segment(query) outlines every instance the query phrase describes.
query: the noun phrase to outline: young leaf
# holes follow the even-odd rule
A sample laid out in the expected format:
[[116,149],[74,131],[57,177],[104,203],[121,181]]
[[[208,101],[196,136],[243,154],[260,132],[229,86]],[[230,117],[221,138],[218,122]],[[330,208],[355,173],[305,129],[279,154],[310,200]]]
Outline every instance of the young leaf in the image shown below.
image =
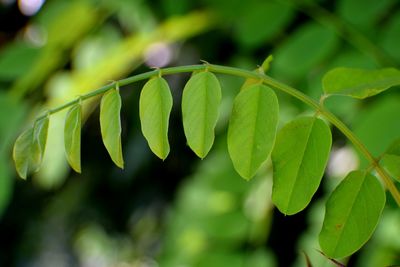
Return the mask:
[[290,215],[298,212],[302,210],[308,205],[319,186],[328,160],[332,141],[331,133],[329,128],[324,121],[315,117],[303,117],[290,122],[281,129],[277,136],[276,142],[271,157],[273,165],[273,180],[272,201],[282,213]]
[[121,98],[118,89],[111,89],[103,95],[101,100],[100,111],[100,121],[101,131],[103,142],[110,156],[113,161],[118,167],[123,168],[124,164],[122,153],[121,140],[121,125],[120,118],[121,102]]
[[172,107],[172,96],[167,82],[162,77],[155,77],[148,81],[143,88],[140,96],[139,107],[139,111],[142,132],[148,143],[150,148],[159,158],[164,159],[168,156],[170,149],[168,138],[168,130],[169,118]]
[[194,75],[190,78],[183,91],[182,102],[182,111],[184,131],[189,146],[200,158],[204,158],[210,150],[214,141],[214,129],[217,122],[219,105],[221,100],[221,89],[218,81],[214,74],[209,72],[202,72]]
[[382,158],[383,164],[390,174],[395,178],[400,181],[400,138],[393,143],[385,153]]
[[378,222],[385,204],[385,193],[382,186],[376,177],[364,171],[357,170],[350,173],[346,177],[332,193],[326,204],[326,212],[322,228],[319,237],[319,242],[323,251],[328,257],[335,258],[342,258],[350,255],[362,247],[371,236]]
[[81,104],[78,103],[71,107],[66,116],[64,131],[64,139],[66,156],[68,161],[70,165],[76,172],[81,173],[81,115],[82,113],[81,108]]
[[32,143],[33,129],[31,128],[22,133],[17,139],[14,145],[13,152],[13,157],[18,175],[22,178],[26,179],[29,169],[31,154],[31,147]]
[[228,130],[228,150],[234,166],[237,172],[244,178],[248,180],[252,178],[262,163],[267,159],[270,154],[275,141],[276,132],[279,108],[277,98],[273,90],[266,86],[261,84],[251,85],[247,90],[242,90],[236,97],[234,102]]
[[49,122],[49,118],[45,117],[35,123],[34,127],[27,130],[22,133],[17,139],[14,145],[13,152],[13,157],[18,175],[25,180],[29,172],[33,171],[37,171],[40,167],[43,157],[45,149],[47,139],[47,135]]
[[323,89],[326,94],[343,95],[350,96],[356,98],[363,99],[380,93],[388,89],[393,86],[400,85],[400,71],[393,68],[389,68],[378,70],[368,70],[348,68],[340,67],[342,68],[336,68],[330,71],[324,76],[322,81],[323,85]]
[[49,118],[48,116],[36,122],[33,129],[32,141],[31,150],[31,156],[30,169],[35,172],[39,169],[42,162],[46,145],[48,129],[49,122]]

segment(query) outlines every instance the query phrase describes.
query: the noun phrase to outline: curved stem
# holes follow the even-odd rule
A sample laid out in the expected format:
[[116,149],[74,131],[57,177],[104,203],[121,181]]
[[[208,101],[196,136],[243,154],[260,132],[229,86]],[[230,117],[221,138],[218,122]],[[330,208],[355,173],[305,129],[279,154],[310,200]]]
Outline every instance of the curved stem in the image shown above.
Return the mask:
[[[382,179],[388,189],[400,208],[400,193],[387,173],[364,145],[344,123],[333,114],[313,99],[292,87],[278,81],[264,74],[243,69],[206,63],[201,65],[193,65],[165,68],[161,69],[163,75],[166,75],[182,73],[189,73],[195,71],[207,70],[215,73],[231,75],[241,77],[248,79],[249,78],[261,80],[265,84],[284,92],[298,99],[311,107],[317,111],[328,121],[342,132],[365,157],[371,164]],[[67,108],[79,102],[102,94],[112,88],[117,84],[121,86],[127,85],[141,80],[145,80],[155,76],[159,75],[160,71],[159,69],[129,77],[125,79],[119,80],[91,92],[61,106],[54,109],[50,109],[46,114],[36,119],[41,120],[47,116]]]

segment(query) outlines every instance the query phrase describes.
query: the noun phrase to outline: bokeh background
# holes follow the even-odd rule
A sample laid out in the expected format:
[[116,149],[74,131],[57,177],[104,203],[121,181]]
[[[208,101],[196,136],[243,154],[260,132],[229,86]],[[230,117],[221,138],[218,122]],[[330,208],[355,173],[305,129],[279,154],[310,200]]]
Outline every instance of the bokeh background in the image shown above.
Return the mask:
[[[143,82],[122,87],[123,108],[122,112],[123,146],[126,168],[122,171],[113,165],[101,141],[98,117],[98,100],[84,104],[85,120],[82,135],[82,175],[70,171],[64,156],[63,135],[64,112],[52,116],[45,159],[42,169],[26,181],[17,178],[11,159],[12,145],[17,135],[48,108],[54,107],[112,81],[159,67],[198,63],[202,60],[254,70],[270,53],[274,57],[268,74],[295,87],[316,99],[321,95],[321,78],[329,69],[339,66],[367,68],[399,67],[400,63],[400,2],[396,0],[247,0],[150,0],[0,0],[0,266],[43,267],[81,266],[86,267],[170,267],[220,267],[307,266],[304,254],[308,255],[313,266],[336,266],[318,252],[318,237],[324,213],[324,203],[328,195],[347,172],[365,163],[337,130],[333,129],[334,142],[330,162],[321,186],[309,207],[296,216],[283,216],[271,204],[271,166],[268,161],[253,180],[246,182],[235,173],[227,153],[225,135],[233,98],[244,81],[240,78],[218,75],[223,89],[223,97],[214,148],[206,159],[198,160],[186,145],[181,122],[180,103],[181,91],[189,75],[166,76],[174,96],[174,106],[170,123],[171,154],[163,163],[151,153],[140,131],[138,116],[138,98]],[[400,133],[400,91],[396,88],[365,101],[337,97],[326,100],[326,106],[348,124],[375,155],[379,155]],[[380,223],[371,240],[356,254],[349,259],[342,259],[350,266],[386,266],[400,264],[400,212],[388,194],[388,203]],[[312,114],[311,110],[293,98],[278,93],[280,104],[280,125],[302,114]]]

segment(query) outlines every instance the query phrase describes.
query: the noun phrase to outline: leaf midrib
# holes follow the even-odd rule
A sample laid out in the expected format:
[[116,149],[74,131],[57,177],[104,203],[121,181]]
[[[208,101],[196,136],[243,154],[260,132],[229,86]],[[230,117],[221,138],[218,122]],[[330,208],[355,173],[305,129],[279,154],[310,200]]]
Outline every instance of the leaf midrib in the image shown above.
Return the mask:
[[293,192],[295,187],[298,182],[298,178],[299,172],[300,169],[303,164],[303,160],[307,149],[311,134],[316,120],[316,118],[313,118],[312,123],[309,128],[307,135],[306,143],[305,141],[304,144],[299,163],[296,169],[296,178],[294,182],[290,188],[289,199],[287,203],[288,203],[285,211],[287,213],[288,210],[292,200]]
[[[347,213],[345,217],[346,218],[344,222],[343,223],[343,228],[342,226],[339,232],[338,238],[336,239],[336,243],[333,250],[333,254],[336,254],[338,246],[341,241],[342,236],[347,223],[349,217],[352,212],[353,208],[354,208],[354,204],[359,197],[361,188],[362,188],[367,178],[367,174],[368,175],[364,170],[363,175],[363,180],[362,182],[357,189],[357,193],[353,200],[352,200]],[[350,178],[350,177],[351,176],[347,177]],[[350,202],[348,202],[349,204],[350,204]]]

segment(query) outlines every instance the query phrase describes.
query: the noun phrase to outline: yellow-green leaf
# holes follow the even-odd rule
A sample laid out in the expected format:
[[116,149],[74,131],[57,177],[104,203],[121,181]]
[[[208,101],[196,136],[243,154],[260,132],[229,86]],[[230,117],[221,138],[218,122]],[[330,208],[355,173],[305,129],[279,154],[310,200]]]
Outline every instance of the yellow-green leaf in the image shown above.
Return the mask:
[[393,68],[388,68],[377,70],[367,70],[341,67],[340,68],[336,68],[328,72],[323,78],[323,89],[326,94],[341,95],[345,95],[361,99],[369,97],[380,93],[388,89],[393,86],[400,85],[400,71]]
[[46,117],[36,122],[33,129],[32,141],[31,152],[31,156],[30,169],[35,172],[38,171],[41,165],[43,158],[45,150],[47,138],[48,128],[49,122],[49,118],[47,115]]
[[385,205],[385,193],[382,186],[376,177],[364,171],[353,171],[340,183],[330,196],[326,204],[326,211],[322,229],[319,235],[319,242],[322,249],[326,255],[332,258],[341,258],[349,256],[359,249],[368,241],[375,229]]
[[301,117],[287,124],[279,131],[271,157],[273,165],[273,184],[272,199],[274,203],[281,212],[289,215],[294,214],[304,209],[309,203],[312,197],[317,190],[321,181],[329,156],[332,140],[330,129],[325,122],[318,118],[314,117]]
[[25,180],[27,176],[31,171],[36,171],[40,168],[41,164],[43,158],[46,145],[48,128],[49,122],[49,117],[45,117],[35,123],[34,127],[27,130],[22,133],[17,139],[14,145],[13,152],[13,157],[18,175]]
[[204,158],[210,150],[214,141],[214,129],[217,122],[219,111],[218,111],[221,98],[221,89],[218,81],[214,74],[209,72],[202,72],[194,75],[190,78],[183,91],[182,102],[182,111],[184,131],[189,146],[200,158]]
[[164,159],[168,156],[170,149],[168,138],[168,132],[169,118],[173,103],[172,96],[167,82],[162,77],[154,77],[145,84],[140,95],[139,108],[139,112],[142,132],[147,141],[150,148],[159,158]]
[[31,128],[20,134],[20,135],[17,139],[14,145],[13,152],[13,157],[15,164],[15,165],[18,175],[25,180],[29,172],[30,159],[31,155],[32,138],[33,134],[33,129]]
[[81,108],[81,104],[78,103],[71,107],[66,116],[65,122],[64,133],[64,140],[66,156],[68,161],[70,165],[76,172],[81,173],[81,117],[82,113]]
[[245,90],[240,91],[234,100],[233,109],[229,123],[228,134],[228,150],[234,166],[236,170],[243,178],[248,179],[252,178],[261,165],[269,156],[274,145],[278,120],[279,107],[277,98],[273,90],[266,86],[261,84],[257,84],[249,87]]
[[113,161],[118,167],[123,168],[124,164],[122,152],[121,139],[121,123],[120,119],[121,101],[119,90],[115,89],[111,89],[104,94],[101,100],[100,111],[100,121],[101,131],[103,142],[110,156]]

